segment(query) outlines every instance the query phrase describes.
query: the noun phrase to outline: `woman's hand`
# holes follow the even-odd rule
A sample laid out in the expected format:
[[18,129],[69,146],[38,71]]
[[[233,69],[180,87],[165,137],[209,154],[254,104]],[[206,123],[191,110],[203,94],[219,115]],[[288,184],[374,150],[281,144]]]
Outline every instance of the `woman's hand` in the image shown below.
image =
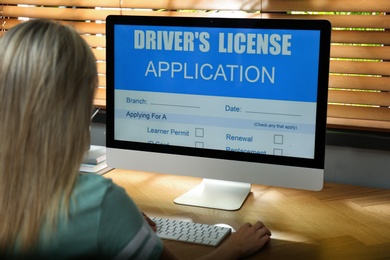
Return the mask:
[[233,233],[230,240],[226,243],[233,247],[237,247],[239,253],[238,258],[246,257],[252,255],[258,251],[266,244],[270,241],[271,232],[262,222],[258,221],[253,225],[249,223],[243,224],[237,232]]
[[232,259],[232,260],[244,258],[253,255],[266,245],[270,240],[271,233],[269,229],[265,227],[262,222],[258,221],[254,225],[247,223],[241,226],[238,231],[234,233],[229,237],[227,241],[223,243],[212,252],[209,254],[199,258],[199,259],[206,260],[224,259],[225,260]]

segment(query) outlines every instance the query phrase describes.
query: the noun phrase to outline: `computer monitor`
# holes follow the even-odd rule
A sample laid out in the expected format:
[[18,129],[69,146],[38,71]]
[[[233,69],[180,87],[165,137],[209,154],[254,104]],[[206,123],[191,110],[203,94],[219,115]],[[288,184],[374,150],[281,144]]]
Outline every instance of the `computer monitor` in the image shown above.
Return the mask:
[[175,203],[229,210],[239,209],[247,196],[252,183],[312,190],[321,190],[323,185],[327,99],[331,24],[326,20],[280,20],[270,19],[130,16],[108,16],[106,25],[107,57],[107,162],[110,167],[205,178],[197,189],[192,190],[175,200]]

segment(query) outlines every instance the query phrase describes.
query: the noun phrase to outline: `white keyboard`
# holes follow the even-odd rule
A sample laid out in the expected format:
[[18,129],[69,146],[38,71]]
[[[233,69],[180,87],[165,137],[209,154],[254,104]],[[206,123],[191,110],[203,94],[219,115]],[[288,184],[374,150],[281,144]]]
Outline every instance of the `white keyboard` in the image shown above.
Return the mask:
[[213,246],[218,246],[221,241],[229,234],[231,233],[231,229],[229,228],[212,225],[196,223],[185,221],[154,217],[149,218],[156,223],[157,229],[156,233],[160,238],[164,239],[180,241],[204,245]]

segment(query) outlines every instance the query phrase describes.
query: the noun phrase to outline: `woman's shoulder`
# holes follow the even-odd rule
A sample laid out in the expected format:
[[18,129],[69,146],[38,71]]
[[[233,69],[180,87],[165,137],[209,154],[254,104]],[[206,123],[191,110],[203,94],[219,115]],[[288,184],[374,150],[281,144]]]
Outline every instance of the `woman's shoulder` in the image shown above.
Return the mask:
[[75,186],[75,190],[88,190],[90,191],[91,189],[96,190],[100,190],[104,191],[105,190],[116,186],[111,179],[103,177],[103,176],[97,174],[89,173],[83,174],[85,173],[78,175]]
[[95,174],[80,174],[77,179],[73,192],[72,197],[77,202],[78,208],[84,205],[88,207],[97,207],[102,204],[102,202],[107,195],[113,193],[124,193],[124,189],[116,185],[111,179]]
[[101,188],[108,187],[112,186],[113,183],[111,179],[103,177],[103,176],[97,174],[91,173],[82,173],[84,174],[79,174],[78,178],[77,176],[76,188],[80,186],[81,187],[96,187],[96,186]]

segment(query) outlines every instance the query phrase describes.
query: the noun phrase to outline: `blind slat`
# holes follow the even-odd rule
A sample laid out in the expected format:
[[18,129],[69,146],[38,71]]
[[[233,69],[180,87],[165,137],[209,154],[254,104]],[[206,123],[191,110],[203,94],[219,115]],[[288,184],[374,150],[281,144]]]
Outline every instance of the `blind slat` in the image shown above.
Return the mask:
[[92,21],[101,20],[105,20],[109,14],[120,14],[120,10],[98,10],[92,9],[74,8],[64,8],[44,7],[46,8],[38,7],[30,7],[8,6],[3,6],[3,15],[11,17],[25,17],[36,18],[57,19],[61,18],[63,20],[94,20]]
[[160,9],[183,10],[240,10],[248,11],[259,10],[261,9],[261,1],[255,1],[247,2],[240,0],[224,0],[223,3],[219,1],[201,0],[194,1],[170,0],[155,0],[151,1],[137,0],[123,0],[122,7],[133,8],[143,8]]
[[14,26],[22,22],[22,21],[14,19],[8,19],[4,20],[4,21],[2,25],[2,27],[4,30],[8,30],[10,29]]
[[97,65],[98,74],[106,74],[106,63],[104,62],[98,62]]
[[[30,0],[29,4],[53,6],[78,6],[93,7],[97,6],[101,7],[122,8],[154,9],[189,10],[193,9],[196,10],[245,10],[249,11],[261,9],[261,1],[254,1],[250,3],[245,3],[241,0],[224,0],[222,5],[220,1],[200,0],[195,1],[169,0],[155,0],[151,1],[139,0],[105,0],[101,1],[83,0]],[[5,4],[16,4],[22,2],[17,0],[1,0]]]
[[101,88],[99,87],[96,91],[95,95],[95,99],[104,99],[105,101],[106,97],[106,93],[105,88]]
[[375,90],[390,91],[390,77],[370,77],[356,76],[334,75],[329,75],[329,88],[351,89],[370,90]]
[[86,22],[82,21],[84,22],[63,22],[63,23],[71,26],[72,27],[81,34],[105,34],[105,25],[104,23]]
[[[98,86],[100,87],[106,87],[106,76],[104,75],[99,75],[98,78]],[[105,99],[106,95],[105,94],[105,89],[103,88],[104,92],[104,96],[100,95],[102,97]]]
[[356,91],[334,90],[329,90],[328,101],[332,103],[354,104],[367,105],[385,106],[390,107],[390,92],[368,92]]
[[14,0],[2,0],[2,3],[7,4],[18,4],[22,3],[32,5],[54,6],[74,6],[93,7],[97,6],[106,7],[119,7],[120,5],[120,1],[116,0],[101,0],[97,3],[96,1],[88,0],[30,0],[26,1]]
[[297,1],[275,0],[270,1],[264,1],[263,12],[274,12],[297,11],[309,11],[346,12],[365,12],[390,11],[390,2],[387,0],[374,0],[376,1],[368,0],[351,1],[349,0],[325,1],[301,0]]
[[390,128],[390,121],[367,120],[358,119],[342,118],[332,117],[328,116],[327,121],[327,127],[331,128],[346,129],[351,129],[351,127],[355,128],[356,129],[363,129],[369,131],[379,131],[388,132]]
[[383,44],[390,45],[390,30],[384,31],[349,31],[333,30],[332,32],[331,39],[332,43],[344,43],[367,44]]
[[354,119],[369,120],[388,121],[390,124],[390,109],[378,107],[379,108],[371,107],[352,106],[340,105],[334,105],[330,104],[328,107],[328,117],[347,118]]
[[389,76],[390,74],[390,62],[373,62],[353,61],[330,60],[330,73],[357,74],[380,75],[385,75]]
[[331,57],[334,58],[346,58],[367,59],[390,60],[390,46],[349,46],[333,45],[331,48]]
[[278,14],[267,13],[262,15],[263,18],[280,18],[284,19],[288,18],[293,19],[324,19],[330,21],[333,27],[340,28],[390,28],[390,16],[382,15],[300,15]]
[[[81,34],[105,34],[105,24],[101,23],[102,24],[91,22],[87,22],[83,21],[77,22],[71,22],[67,21],[65,22],[61,22],[63,23],[71,26],[77,31]],[[23,22],[21,20],[13,19],[7,19],[5,23],[4,24],[3,28],[7,30],[18,24]]]
[[[360,0],[357,5],[356,1],[345,0],[329,1],[314,1],[310,0],[290,1],[283,0],[259,1],[225,0],[221,3],[217,1],[203,0],[192,1],[172,0],[155,0],[151,1],[139,0],[107,0],[98,2],[89,0],[32,0],[30,1],[24,1],[30,4],[54,6],[78,6],[93,7],[98,5],[102,7],[113,7],[134,8],[167,9],[175,9],[218,10],[261,10],[265,12],[305,11],[313,11],[364,12],[390,11],[390,2],[387,0]],[[5,4],[16,4],[22,2],[17,0],[1,0]]]
[[106,92],[105,88],[102,88],[100,87],[96,90],[94,100],[94,104],[95,106],[104,107],[106,106]]
[[97,99],[95,98],[93,103],[95,107],[96,106],[98,107],[105,108],[106,106],[106,100],[101,99]]
[[91,47],[105,47],[106,45],[106,38],[105,36],[101,36],[90,35],[86,36],[82,36]]
[[[93,7],[97,6],[97,5],[96,1],[88,0],[30,0],[26,1],[14,0],[2,0],[2,3],[7,4],[14,4],[14,5],[22,3],[25,4],[33,5],[54,6],[78,6],[89,7]],[[110,7],[119,7],[119,1],[115,0],[100,0],[99,2],[99,6]]]
[[105,49],[97,49],[93,48],[92,50],[96,59],[99,60],[105,60],[106,58],[106,53]]
[[248,13],[236,13],[238,14],[226,13],[200,12],[199,13],[193,12],[156,12],[137,10],[125,10],[113,9],[109,10],[105,9],[100,10],[96,9],[74,8],[34,7],[5,6],[4,6],[3,9],[3,15],[7,17],[22,17],[39,18],[54,19],[69,20],[73,21],[80,20],[101,21],[105,20],[108,15],[131,15],[152,16],[150,15],[159,16],[198,16],[221,17],[260,17],[260,14]]

